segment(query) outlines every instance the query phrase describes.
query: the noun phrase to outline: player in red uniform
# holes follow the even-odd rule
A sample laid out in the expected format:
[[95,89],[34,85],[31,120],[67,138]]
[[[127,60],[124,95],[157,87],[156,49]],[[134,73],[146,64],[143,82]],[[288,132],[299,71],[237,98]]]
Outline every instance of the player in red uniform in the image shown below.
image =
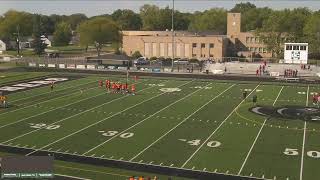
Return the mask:
[[128,84],[126,82],[125,86],[125,90],[127,94],[129,92],[128,89]]
[[120,93],[121,88],[121,84],[118,82],[117,84],[116,82],[117,93]]
[[106,80],[106,88],[109,92],[110,88],[110,80]]
[[133,84],[131,85],[131,89],[132,93],[131,91],[132,95],[135,95],[135,89],[136,91],[135,84]]
[[125,87],[126,85],[125,84],[121,84],[121,91],[124,95],[125,91]]
[[112,84],[112,91],[114,94],[116,87],[114,81]]
[[313,105],[316,105],[318,100],[318,94],[316,92],[315,95],[314,93],[312,97]]

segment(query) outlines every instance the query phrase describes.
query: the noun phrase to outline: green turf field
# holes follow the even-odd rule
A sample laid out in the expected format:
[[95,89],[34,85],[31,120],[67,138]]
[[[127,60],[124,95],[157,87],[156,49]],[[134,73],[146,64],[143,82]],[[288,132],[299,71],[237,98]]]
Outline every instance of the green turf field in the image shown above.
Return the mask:
[[[262,116],[248,110],[253,107],[252,98],[253,94],[258,96],[258,106],[269,107],[282,107],[290,105],[316,107],[311,100],[312,93],[320,91],[320,85],[294,85],[290,84],[276,85],[253,82],[248,83],[242,82],[215,81],[211,80],[173,79],[142,78],[136,82],[137,95],[128,95],[109,93],[103,88],[99,88],[97,81],[101,79],[109,79],[125,82],[124,77],[105,77],[91,76],[57,84],[54,90],[50,91],[47,86],[10,94],[9,98],[10,108],[0,110],[0,144],[18,147],[29,148],[33,150],[29,155],[41,150],[52,152],[58,152],[98,158],[141,163],[174,168],[178,168],[268,179],[282,179],[286,180],[299,179],[309,180],[320,179],[320,174],[317,170],[320,164],[320,123],[315,121],[304,121],[297,118],[288,118],[273,116]],[[245,89],[249,92],[247,98],[243,99],[242,94]],[[12,81],[18,80],[16,76]],[[315,120],[320,118],[316,115]]]

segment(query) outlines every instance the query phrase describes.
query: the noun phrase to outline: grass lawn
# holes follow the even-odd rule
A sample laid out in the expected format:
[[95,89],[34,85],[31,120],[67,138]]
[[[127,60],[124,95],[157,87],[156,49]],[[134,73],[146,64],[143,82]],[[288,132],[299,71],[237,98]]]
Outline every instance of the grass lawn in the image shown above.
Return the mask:
[[[19,92],[13,93],[8,96],[11,108],[0,110],[0,144],[4,145],[31,149],[30,155],[40,151],[56,152],[75,155],[165,167],[186,169],[186,170],[270,179],[297,179],[312,180],[320,178],[320,174],[317,170],[320,164],[320,146],[318,142],[320,135],[320,112],[317,106],[313,104],[311,98],[314,93],[320,91],[320,86],[313,84],[274,84],[259,82],[248,82],[181,79],[140,78],[136,83],[136,95],[127,95],[119,93],[110,93],[104,88],[99,88],[97,84],[99,79],[126,82],[123,77],[103,75],[105,77],[89,76],[57,84],[54,90],[50,91],[47,86]],[[146,176],[153,176],[153,174],[75,163],[56,161],[55,168],[57,173],[92,179],[123,179],[131,175],[142,174]],[[254,95],[258,96],[258,102],[256,106],[251,102]],[[248,92],[245,100],[243,96],[244,90]],[[129,84],[135,83],[129,78]]]

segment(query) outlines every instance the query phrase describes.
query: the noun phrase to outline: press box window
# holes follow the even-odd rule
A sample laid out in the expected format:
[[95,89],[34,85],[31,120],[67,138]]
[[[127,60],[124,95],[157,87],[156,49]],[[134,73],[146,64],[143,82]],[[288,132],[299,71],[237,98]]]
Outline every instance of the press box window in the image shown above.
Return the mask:
[[203,43],[201,43],[201,48],[205,48],[205,44]]
[[195,48],[197,47],[197,43],[192,43],[192,47]]
[[214,48],[214,44],[212,43],[210,43],[209,46],[210,48]]

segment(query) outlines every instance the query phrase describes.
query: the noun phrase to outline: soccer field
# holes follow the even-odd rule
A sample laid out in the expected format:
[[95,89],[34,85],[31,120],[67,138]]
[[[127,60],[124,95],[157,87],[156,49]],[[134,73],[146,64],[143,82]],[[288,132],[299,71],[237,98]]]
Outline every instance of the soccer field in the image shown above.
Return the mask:
[[[110,76],[101,77],[97,76],[86,76],[56,84],[52,92],[48,86],[40,87],[8,94],[9,109],[0,109],[0,145],[30,149],[29,155],[35,154],[39,151],[56,152],[102,159],[109,159],[125,162],[131,162],[153,166],[166,167],[224,174],[245,177],[252,177],[264,179],[302,180],[311,180],[320,179],[320,171],[316,171],[320,165],[320,121],[319,109],[312,102],[312,94],[320,91],[320,86],[313,84],[276,84],[257,82],[245,82],[185,79],[140,78],[135,82],[129,78],[129,83],[136,83],[137,95],[126,95],[107,92],[105,88],[98,88],[98,80],[126,81],[124,77]],[[12,75],[12,82],[31,77]],[[255,109],[252,100],[254,94],[259,98]],[[243,99],[243,90],[248,92],[247,98]],[[8,75],[6,83],[11,81]]]

